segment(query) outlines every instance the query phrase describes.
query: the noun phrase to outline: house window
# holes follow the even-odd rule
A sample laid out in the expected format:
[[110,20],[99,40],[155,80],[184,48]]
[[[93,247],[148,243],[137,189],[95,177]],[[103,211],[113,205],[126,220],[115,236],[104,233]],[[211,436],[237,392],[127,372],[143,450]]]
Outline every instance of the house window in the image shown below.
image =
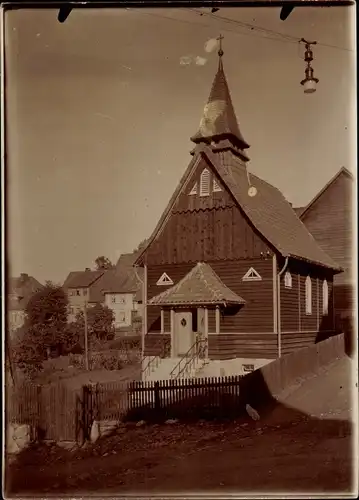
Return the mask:
[[192,188],[189,194],[189,195],[193,195],[197,194],[197,181]]
[[312,313],[312,284],[311,279],[308,275],[305,282],[305,301],[306,313],[307,315],[311,315]]
[[88,292],[88,290],[87,289],[83,289],[83,295],[86,296]]
[[291,272],[286,272],[284,276],[284,282],[285,288],[292,288],[292,277],[290,273]]
[[204,169],[202,172],[200,180],[200,196],[209,196],[210,192],[210,173],[208,169]]
[[76,290],[76,295],[79,296],[80,296],[80,290]]
[[329,296],[328,289],[328,284],[326,280],[324,280],[323,284],[322,293],[323,307],[322,311],[323,315],[328,315]]
[[126,319],[126,317],[125,312],[120,312],[118,315],[118,323],[121,324],[125,323]]
[[116,296],[112,296],[111,298],[111,302],[114,303],[116,303]]
[[222,191],[221,187],[220,187],[215,178],[213,178],[213,192],[218,192]]

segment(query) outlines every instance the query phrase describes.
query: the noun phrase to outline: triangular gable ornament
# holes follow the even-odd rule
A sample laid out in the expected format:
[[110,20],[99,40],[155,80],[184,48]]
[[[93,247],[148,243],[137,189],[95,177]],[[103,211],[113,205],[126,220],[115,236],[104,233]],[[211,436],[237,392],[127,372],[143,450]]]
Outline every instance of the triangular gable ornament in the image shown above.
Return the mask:
[[243,281],[258,281],[262,280],[262,278],[256,270],[252,267],[251,267],[242,278]]
[[219,184],[215,178],[213,178],[213,192],[218,192],[222,191],[222,190]]
[[193,195],[197,194],[197,181],[193,186],[189,194],[189,195]]
[[172,285],[174,284],[172,280],[167,274],[168,273],[163,273],[162,275],[157,282],[157,285],[162,286],[167,286]]

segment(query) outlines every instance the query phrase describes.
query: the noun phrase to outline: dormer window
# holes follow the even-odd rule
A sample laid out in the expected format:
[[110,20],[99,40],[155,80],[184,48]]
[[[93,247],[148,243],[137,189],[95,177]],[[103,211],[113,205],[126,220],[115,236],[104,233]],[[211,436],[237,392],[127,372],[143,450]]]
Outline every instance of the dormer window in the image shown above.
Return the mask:
[[208,169],[204,169],[202,172],[200,180],[200,196],[209,196],[210,192],[210,173]]

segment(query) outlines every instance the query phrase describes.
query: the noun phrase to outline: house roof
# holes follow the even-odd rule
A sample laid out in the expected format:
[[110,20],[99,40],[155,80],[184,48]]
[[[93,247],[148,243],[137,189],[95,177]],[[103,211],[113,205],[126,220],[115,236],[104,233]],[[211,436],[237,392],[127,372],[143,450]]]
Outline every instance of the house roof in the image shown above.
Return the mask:
[[20,277],[16,277],[10,278],[7,284],[8,288],[7,292],[8,296],[8,310],[18,310],[20,311],[25,309],[29,301],[32,296],[43,288],[43,285],[33,277],[23,273]]
[[204,141],[208,142],[216,138],[230,137],[235,139],[242,149],[246,149],[250,147],[243,137],[240,131],[231,98],[229,89],[223,68],[222,59],[220,56],[218,70],[215,76],[207,103],[205,107],[203,116],[201,120],[199,130],[191,139],[193,142],[198,143]]
[[186,276],[175,285],[167,289],[163,292],[149,300],[148,305],[155,305],[170,306],[187,304],[206,305],[216,305],[244,304],[245,300],[236,294],[226,286],[214,271],[208,263],[198,262]]
[[303,219],[310,209],[319,199],[336,180],[342,175],[348,176],[351,180],[355,180],[352,174],[346,167],[342,167],[325,185],[309,203],[300,214],[300,218]]
[[130,254],[122,254],[117,263],[115,269],[107,270],[102,275],[90,288],[89,302],[103,302],[106,293],[136,293],[135,297],[137,301],[142,300],[142,291],[141,280],[143,280],[143,269],[140,268],[135,270],[133,264],[139,252],[134,252]]
[[104,274],[104,270],[96,271],[87,270],[81,271],[70,272],[63,285],[64,288],[82,288],[90,286]]

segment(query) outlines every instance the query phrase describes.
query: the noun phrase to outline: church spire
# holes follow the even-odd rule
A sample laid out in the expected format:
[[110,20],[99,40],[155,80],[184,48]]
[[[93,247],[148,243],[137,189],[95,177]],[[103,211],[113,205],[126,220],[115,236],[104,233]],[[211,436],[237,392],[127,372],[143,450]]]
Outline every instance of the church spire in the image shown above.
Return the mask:
[[243,150],[249,148],[240,131],[231,98],[226,78],[224,73],[222,57],[224,53],[222,47],[223,36],[219,35],[219,44],[218,57],[219,55],[218,69],[214,79],[208,101],[204,109],[204,113],[200,123],[199,131],[190,139],[195,143],[206,142],[204,143],[219,142],[225,140],[230,142],[236,149]]

